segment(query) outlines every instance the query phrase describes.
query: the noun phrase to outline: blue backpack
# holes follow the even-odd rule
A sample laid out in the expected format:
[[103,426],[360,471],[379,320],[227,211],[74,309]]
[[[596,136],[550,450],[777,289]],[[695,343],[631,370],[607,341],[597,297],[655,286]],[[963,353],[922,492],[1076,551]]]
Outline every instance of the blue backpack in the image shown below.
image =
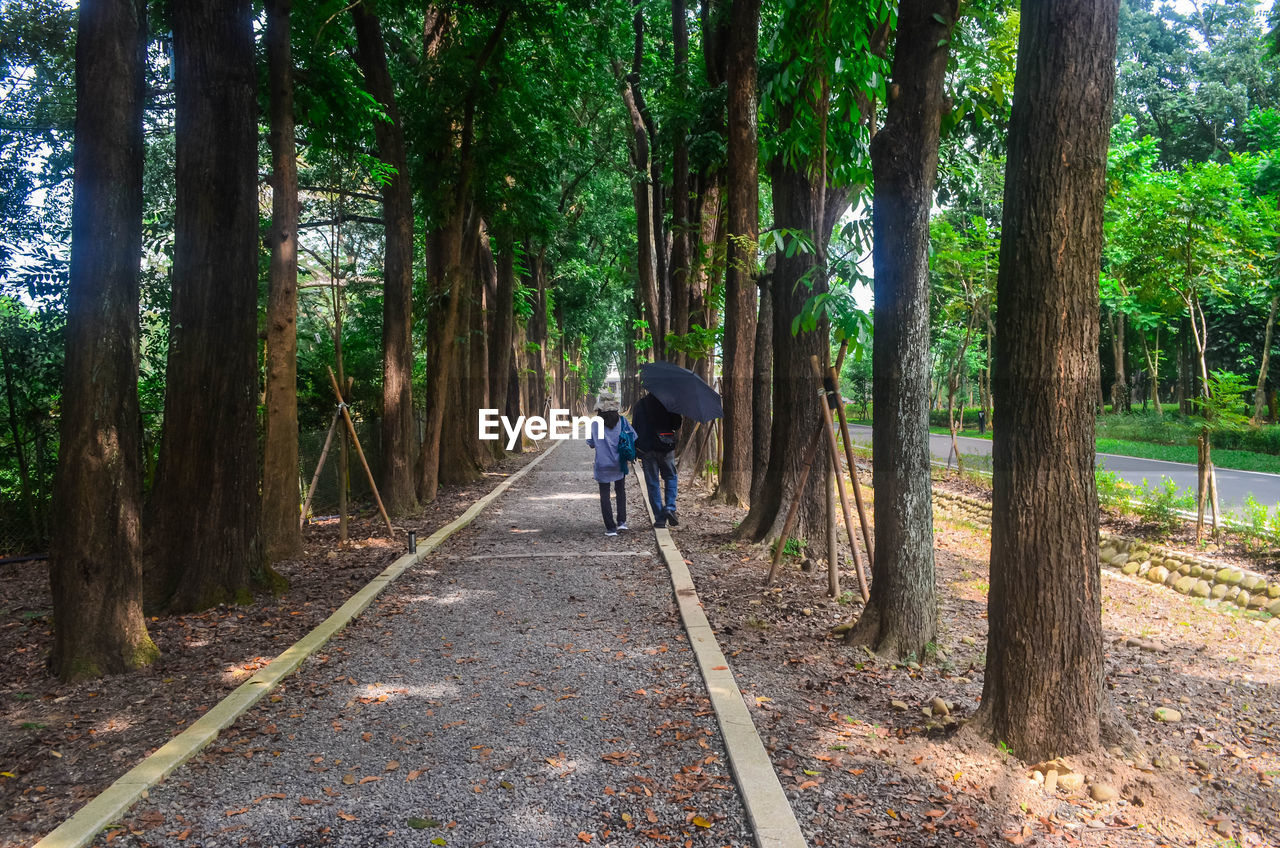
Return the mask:
[[629,428],[625,419],[621,419],[621,424],[618,445],[618,452],[620,463],[620,470],[625,474],[628,470],[627,464],[635,460],[637,456],[634,431]]

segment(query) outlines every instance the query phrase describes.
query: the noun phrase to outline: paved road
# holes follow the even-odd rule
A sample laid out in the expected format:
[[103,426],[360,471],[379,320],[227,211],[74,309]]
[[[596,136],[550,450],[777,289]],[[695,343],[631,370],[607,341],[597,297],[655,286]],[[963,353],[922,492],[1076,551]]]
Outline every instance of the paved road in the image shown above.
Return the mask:
[[[1181,489],[1194,495],[1197,483],[1196,465],[1107,454],[1098,454],[1098,465],[1116,474],[1131,484],[1140,485],[1145,478],[1154,486],[1163,478],[1172,479]],[[1239,509],[1244,503],[1246,495],[1252,494],[1257,501],[1270,507],[1280,504],[1280,475],[1218,468],[1217,477],[1222,509]],[[989,456],[991,452],[991,441],[983,439],[959,437],[961,454]],[[930,438],[930,450],[935,459],[946,462],[950,447],[950,436],[933,433]],[[851,436],[857,442],[869,445],[871,440],[871,427],[851,424]]]

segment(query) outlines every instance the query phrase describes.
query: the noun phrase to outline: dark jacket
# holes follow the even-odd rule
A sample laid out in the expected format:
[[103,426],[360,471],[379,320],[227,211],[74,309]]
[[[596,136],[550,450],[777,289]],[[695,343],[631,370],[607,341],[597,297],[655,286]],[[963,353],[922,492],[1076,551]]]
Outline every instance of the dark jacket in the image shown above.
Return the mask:
[[669,412],[653,394],[647,394],[636,405],[633,411],[633,424],[637,434],[637,449],[642,452],[665,452],[671,450],[674,445],[663,445],[658,438],[659,433],[676,433],[682,424],[682,416]]

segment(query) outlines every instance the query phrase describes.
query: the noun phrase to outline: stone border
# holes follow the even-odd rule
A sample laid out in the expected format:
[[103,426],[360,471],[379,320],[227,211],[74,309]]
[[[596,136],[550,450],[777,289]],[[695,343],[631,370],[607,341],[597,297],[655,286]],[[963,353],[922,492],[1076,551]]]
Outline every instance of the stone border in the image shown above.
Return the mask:
[[414,552],[405,554],[381,572],[326,619],[246,681],[187,728],[145,759],[38,842],[33,848],[81,848],[94,840],[99,832],[124,813],[150,789],[209,744],[225,729],[298,668],[305,659],[318,650],[370,605],[374,599],[404,572],[458,531],[470,524],[486,507],[535,467],[561,443],[557,443],[501,482],[458,517],[418,544]]
[[[682,554],[666,528],[653,528],[659,550],[668,568],[679,611],[715,711],[730,764],[759,848],[804,848],[807,844],[795,815],[752,720],[734,676],[709,624]],[[636,469],[636,476],[640,483],[642,498],[651,521],[654,517],[642,470]]]
[[[1101,566],[1116,572],[1170,588],[1183,595],[1203,599],[1215,606],[1230,604],[1242,610],[1263,611],[1280,618],[1280,581],[1270,581],[1263,575],[1230,566],[1223,566],[1205,559],[1123,536],[1100,533],[1099,561]],[[934,491],[935,502],[943,514],[985,526],[990,526],[990,506],[981,500],[961,495]]]
[[1270,582],[1262,575],[1229,566],[1220,566],[1194,556],[1180,553],[1125,537],[1105,535],[1102,539],[1099,556],[1101,565],[1121,573],[1171,588],[1181,594],[1221,604],[1232,604],[1242,610],[1264,611],[1280,618],[1280,582]]

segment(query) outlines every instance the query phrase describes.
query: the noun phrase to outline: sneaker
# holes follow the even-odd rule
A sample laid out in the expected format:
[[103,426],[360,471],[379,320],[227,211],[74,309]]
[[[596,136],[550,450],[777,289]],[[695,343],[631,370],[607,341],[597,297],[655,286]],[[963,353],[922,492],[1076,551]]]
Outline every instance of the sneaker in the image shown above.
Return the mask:
[[665,513],[665,521],[673,527],[679,527],[679,522],[676,511],[672,510]]
[[618,534],[616,530],[605,530],[605,537],[616,537]]
[[617,525],[617,530],[622,531],[629,530],[628,524],[626,522],[622,522]]
[[658,516],[653,525],[657,529],[661,529],[666,528],[667,524],[666,518],[665,514]]

